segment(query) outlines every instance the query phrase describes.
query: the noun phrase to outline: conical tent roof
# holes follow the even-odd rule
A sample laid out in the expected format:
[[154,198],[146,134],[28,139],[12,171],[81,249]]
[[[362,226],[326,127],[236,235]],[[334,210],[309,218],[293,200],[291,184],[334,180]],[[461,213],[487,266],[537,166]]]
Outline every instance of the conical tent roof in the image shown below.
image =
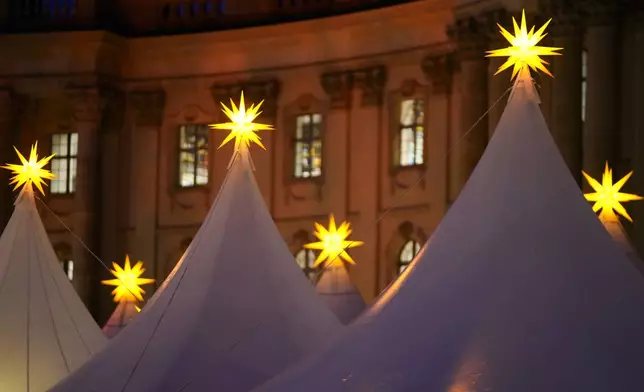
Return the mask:
[[257,390],[262,392],[421,391],[570,392],[641,391],[644,386],[644,280],[611,239],[586,202],[553,142],[537,103],[526,95],[523,87],[517,87],[484,154],[466,185],[429,241],[402,275],[340,338],[310,359],[284,373]]
[[43,392],[75,370],[105,345],[106,339],[78,296],[61,267],[53,249],[36,208],[32,188],[28,183],[19,196],[13,213],[0,239],[0,391],[16,391]]
[[255,182],[247,152],[244,148],[232,165],[219,194],[193,242],[169,278],[133,322],[111,341],[110,345],[69,378],[56,387],[53,391],[136,392],[246,391],[281,371],[287,366],[318,347],[326,339],[332,338],[341,327],[335,316],[328,310],[299,269],[273,222]]
[[604,218],[606,217],[599,217],[608,232],[627,257],[642,274],[644,274],[644,264],[637,254],[636,250],[632,245],[625,230],[617,216]]
[[346,267],[340,263],[330,265],[324,269],[320,278],[316,285],[317,292],[337,317],[343,325],[347,325],[353,321],[365,308],[365,304],[364,300],[351,281]]
[[123,300],[118,303],[117,307],[108,320],[102,330],[105,336],[111,339],[124,329],[138,314],[137,306],[135,302]]

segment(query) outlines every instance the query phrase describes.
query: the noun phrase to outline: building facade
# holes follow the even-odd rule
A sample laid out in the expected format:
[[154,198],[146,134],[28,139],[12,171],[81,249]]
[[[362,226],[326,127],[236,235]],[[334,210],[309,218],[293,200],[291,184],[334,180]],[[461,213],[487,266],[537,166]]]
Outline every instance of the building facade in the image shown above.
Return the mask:
[[[505,46],[495,22],[508,26],[525,6],[532,24],[553,17],[546,44],[564,48],[563,56],[552,59],[553,78],[536,76],[544,116],[573,175],[581,182],[582,168],[597,178],[607,159],[618,176],[636,170],[627,190],[644,194],[644,159],[638,158],[644,139],[644,22],[637,2],[579,1],[506,2],[437,0],[398,1],[334,0],[140,1],[18,0],[0,10],[0,46],[5,54],[0,60],[0,161],[14,162],[13,144],[23,150],[38,140],[41,154],[56,152],[51,168],[58,177],[38,204],[60,260],[76,288],[100,322],[111,312],[109,291],[97,282],[108,275],[98,260],[122,262],[126,253],[146,262],[148,276],[162,282],[195,235],[223,181],[232,151],[230,145],[217,149],[226,133],[209,130],[207,124],[223,121],[219,103],[238,98],[242,89],[250,102],[265,100],[261,121],[275,125],[276,130],[260,133],[267,150],[253,150],[257,181],[276,224],[301,267],[314,280],[313,254],[302,246],[312,240],[313,222],[327,223],[329,213],[354,225],[353,237],[366,243],[353,251],[352,278],[367,301],[373,298],[397,276],[435,229],[476,165],[503,111],[511,84],[509,74],[493,75],[501,60],[486,60],[484,51]],[[628,206],[636,223],[626,225],[634,245],[644,250],[644,204]],[[7,186],[0,195],[2,225],[11,214],[13,194]],[[8,173],[2,172],[0,182],[8,180]]]

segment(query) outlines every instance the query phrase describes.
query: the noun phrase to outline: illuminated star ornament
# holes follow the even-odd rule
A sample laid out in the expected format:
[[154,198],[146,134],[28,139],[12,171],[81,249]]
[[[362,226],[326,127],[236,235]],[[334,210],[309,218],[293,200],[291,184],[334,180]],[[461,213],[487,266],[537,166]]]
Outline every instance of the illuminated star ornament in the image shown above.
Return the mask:
[[564,48],[545,47],[536,45],[546,36],[545,30],[552,19],[548,20],[540,29],[535,32],[533,26],[528,32],[526,24],[525,11],[522,14],[521,26],[519,27],[513,16],[514,35],[505,30],[501,25],[497,24],[503,37],[507,39],[511,46],[502,49],[492,50],[487,52],[487,57],[508,57],[507,61],[497,69],[496,75],[513,66],[512,77],[513,80],[522,69],[527,71],[528,67],[535,71],[542,71],[552,77],[550,72],[545,66],[549,64],[538,56],[549,56],[562,55],[558,51]]
[[117,278],[115,279],[101,281],[102,284],[117,287],[111,292],[114,297],[114,302],[119,302],[123,301],[130,302],[139,302],[143,301],[142,295],[146,292],[139,286],[142,285],[154,283],[154,279],[139,278],[145,271],[143,264],[140,260],[131,268],[129,256],[126,255],[125,263],[123,268],[119,265],[113,262],[114,269],[109,271]]
[[582,171],[582,173],[595,192],[586,194],[585,195],[586,200],[594,203],[592,208],[595,213],[601,209],[599,219],[616,220],[617,218],[616,212],[632,223],[632,219],[621,204],[623,202],[641,200],[644,198],[635,194],[621,193],[621,189],[632,175],[633,170],[617,182],[613,184],[612,171],[606,162],[605,170],[603,174],[601,184],[596,180],[592,178],[586,173]]
[[337,266],[342,265],[341,260],[354,264],[356,264],[351,257],[346,251],[347,249],[357,247],[365,244],[361,241],[346,241],[352,231],[348,222],[342,222],[340,226],[336,227],[335,217],[331,215],[329,221],[329,228],[327,229],[318,223],[315,223],[315,229],[314,234],[320,241],[303,245],[307,249],[321,250],[315,262],[315,267],[326,261],[326,264],[330,266]]
[[263,101],[256,105],[252,104],[247,109],[245,106],[243,91],[242,90],[239,107],[231,100],[231,109],[221,102],[222,110],[226,115],[230,121],[228,122],[210,125],[211,129],[224,130],[229,130],[231,131],[223,141],[219,147],[220,148],[226,144],[234,138],[235,140],[234,148],[236,152],[243,143],[246,147],[250,147],[251,142],[260,146],[261,148],[266,149],[262,143],[260,138],[256,132],[262,130],[273,130],[273,125],[255,123],[254,121],[261,113],[259,110]]
[[31,148],[31,150],[28,161],[14,146],[14,150],[15,150],[22,164],[9,164],[0,167],[12,171],[13,176],[11,180],[10,184],[15,184],[14,190],[18,189],[20,186],[25,185],[25,189],[30,190],[32,184],[36,186],[39,191],[44,195],[43,185],[47,186],[44,180],[50,180],[55,178],[55,175],[43,168],[51,159],[55,155],[53,154],[38,161],[37,146],[37,141]]

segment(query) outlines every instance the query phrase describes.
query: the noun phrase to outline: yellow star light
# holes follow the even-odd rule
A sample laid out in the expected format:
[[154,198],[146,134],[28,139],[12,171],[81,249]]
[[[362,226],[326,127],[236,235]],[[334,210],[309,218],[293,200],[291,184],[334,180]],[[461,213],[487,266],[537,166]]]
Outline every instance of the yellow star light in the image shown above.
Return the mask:
[[315,262],[315,267],[326,261],[328,264],[332,265],[343,260],[354,265],[355,263],[345,249],[353,248],[365,244],[361,241],[346,241],[352,231],[348,222],[342,222],[340,226],[336,228],[335,218],[331,214],[329,224],[329,228],[327,229],[318,223],[315,223],[315,229],[314,234],[320,241],[304,245],[304,248],[309,249],[321,250]]
[[564,48],[560,48],[536,46],[547,34],[543,34],[551,19],[546,22],[540,29],[535,32],[533,26],[528,32],[526,24],[525,11],[523,11],[521,24],[520,28],[513,16],[514,35],[505,30],[501,25],[497,24],[503,37],[507,39],[511,46],[502,49],[492,50],[487,52],[487,57],[508,57],[507,61],[497,69],[496,75],[513,66],[512,79],[514,79],[521,69],[528,67],[536,71],[542,71],[552,77],[550,71],[544,66],[549,64],[538,56],[549,56],[562,55],[556,52]]
[[262,130],[273,130],[273,125],[254,123],[254,120],[262,113],[258,110],[262,106],[263,101],[256,105],[252,104],[249,108],[245,108],[243,90],[241,94],[239,109],[231,99],[231,109],[221,102],[222,110],[226,115],[230,121],[225,123],[213,124],[209,126],[214,129],[231,131],[218,148],[220,148],[234,138],[235,142],[234,148],[236,152],[242,143],[249,147],[251,142],[256,144],[266,150],[265,146],[261,143],[261,138],[255,132]]
[[142,295],[146,292],[139,286],[142,285],[154,283],[154,279],[140,278],[140,277],[145,271],[143,264],[140,260],[131,268],[129,256],[127,254],[126,256],[124,268],[113,262],[114,269],[109,271],[117,278],[115,279],[101,281],[104,285],[115,286],[117,287],[111,292],[114,297],[114,302],[119,302],[123,300],[129,302],[143,301]]
[[586,173],[582,171],[582,173],[595,192],[584,194],[587,201],[594,202],[593,211],[596,212],[601,209],[600,215],[600,219],[617,219],[615,212],[632,222],[632,219],[624,208],[620,203],[644,199],[642,197],[634,194],[623,193],[619,192],[620,190],[632,175],[633,171],[629,173],[620,180],[614,184],[612,178],[612,171],[606,162],[605,170],[603,174],[601,184],[596,180],[592,178]]
[[0,166],[2,168],[11,170],[13,175],[10,184],[15,184],[14,191],[24,184],[29,186],[33,183],[44,196],[43,184],[46,186],[44,179],[49,180],[54,179],[55,175],[43,168],[51,159],[54,155],[38,160],[37,149],[37,141],[31,148],[29,160],[25,159],[23,155],[14,147],[15,150],[22,164],[6,164],[6,166]]

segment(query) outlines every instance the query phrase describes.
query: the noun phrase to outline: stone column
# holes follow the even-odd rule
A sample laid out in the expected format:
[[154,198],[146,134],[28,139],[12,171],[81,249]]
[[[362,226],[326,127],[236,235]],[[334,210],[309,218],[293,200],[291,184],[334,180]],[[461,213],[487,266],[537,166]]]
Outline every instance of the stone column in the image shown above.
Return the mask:
[[[73,118],[75,122],[75,130],[79,133],[78,140],[77,171],[75,184],[74,203],[74,210],[72,214],[72,228],[74,232],[91,251],[97,255],[101,254],[99,247],[100,220],[99,207],[100,188],[99,153],[99,125],[104,102],[97,87],[69,87],[66,92],[68,99],[73,111]],[[99,261],[78,241],[73,241],[73,251],[75,271],[74,285],[79,295],[84,301],[88,308],[95,316],[98,309],[99,301],[98,290],[102,267]]]
[[[634,5],[628,11],[634,18],[634,36],[632,48],[624,48],[632,50],[634,63],[632,73],[625,74],[631,93],[629,97],[632,102],[629,102],[630,110],[629,116],[631,119],[630,123],[632,126],[631,145],[630,149],[632,158],[631,165],[624,170],[634,170],[635,174],[628,184],[625,191],[644,195],[644,157],[642,153],[644,149],[644,111],[641,106],[644,101],[644,76],[641,71],[644,67],[644,5]],[[640,258],[644,258],[644,201],[630,203],[626,206],[634,221],[634,225],[624,225],[631,234],[633,245],[637,248]]]
[[[100,187],[101,191],[100,204],[100,257],[106,263],[116,262],[122,263],[126,249],[122,246],[125,235],[119,228],[119,214],[123,206],[120,195],[128,190],[123,185],[123,180],[119,165],[123,155],[119,145],[119,140],[122,133],[125,110],[125,101],[124,94],[120,91],[113,88],[104,92],[105,107],[102,117],[100,133]],[[99,314],[98,319],[100,323],[109,317],[114,308],[111,296],[106,293],[110,292],[103,288],[100,293],[99,300]],[[101,279],[111,279],[111,274],[99,265],[99,275]]]
[[[12,148],[14,142],[11,137],[18,131],[15,126],[15,117],[14,113],[15,107],[15,96],[11,90],[7,89],[0,89],[0,164],[4,165],[17,159]],[[9,186],[10,172],[6,170],[0,170],[0,234],[11,216],[13,202],[12,187]]]
[[448,166],[445,155],[449,148],[448,138],[452,127],[451,116],[451,102],[452,82],[454,55],[446,54],[430,55],[424,59],[421,67],[431,86],[431,93],[427,110],[431,117],[430,126],[426,133],[428,140],[428,158],[432,160],[427,169],[429,178],[445,179],[432,186],[436,192],[436,199],[432,198],[432,215],[438,220],[444,216],[448,201]]
[[129,103],[133,109],[132,150],[132,162],[131,171],[133,178],[133,197],[136,246],[131,251],[131,258],[144,261],[147,271],[147,276],[155,278],[158,285],[165,278],[163,265],[164,261],[157,257],[158,195],[160,191],[158,174],[160,150],[159,141],[159,134],[162,124],[165,105],[165,91],[134,91],[129,94]]
[[618,60],[619,52],[617,36],[617,7],[614,2],[608,2],[601,0],[590,0],[585,3],[589,15],[586,39],[588,58],[587,106],[583,137],[583,169],[594,177],[598,177],[602,171],[606,160],[612,166],[617,165],[619,136],[618,111]]
[[328,148],[323,148],[324,172],[325,179],[323,187],[323,197],[327,211],[334,213],[337,220],[347,219],[348,207],[348,184],[350,169],[350,162],[348,158],[351,135],[350,113],[352,107],[353,89],[354,83],[352,71],[341,71],[323,74],[321,78],[322,87],[329,97],[331,109],[326,119],[325,130],[325,140],[332,143],[332,151]]
[[354,249],[353,252],[357,260],[364,260],[350,269],[352,280],[365,297],[372,298],[380,293],[377,274],[380,269],[380,240],[379,236],[380,224],[376,222],[379,216],[379,195],[381,191],[381,179],[384,171],[382,165],[390,162],[382,160],[382,137],[389,133],[383,127],[382,115],[383,107],[383,92],[387,79],[387,69],[383,65],[354,71],[353,76],[355,84],[360,92],[359,99],[351,113],[351,141],[349,156],[351,170],[347,190],[350,202],[349,211],[359,211],[359,217],[353,222],[355,238],[365,241],[365,245]]
[[553,18],[550,29],[554,46],[563,48],[561,56],[555,56],[552,60],[552,71],[554,78],[552,85],[551,105],[551,132],[558,147],[574,178],[580,183],[582,166],[582,130],[581,69],[582,32],[580,27],[581,23],[577,10],[569,7],[563,8],[551,7],[548,12]]
[[485,55],[488,44],[487,26],[484,21],[470,17],[458,20],[447,32],[456,43],[457,49],[457,59],[460,70],[460,89],[458,93],[460,97],[461,124],[453,127],[450,137],[449,170],[449,203],[453,202],[461,191],[486,148],[488,137],[488,123],[485,118],[480,119],[488,109],[488,61]]
[[[508,90],[512,85],[511,74],[512,68],[498,75],[495,75],[498,69],[507,59],[506,57],[494,57],[489,58],[488,79],[488,101],[490,109],[487,119],[489,138],[491,138],[505,109],[509,96]],[[488,50],[500,49],[510,45],[508,41],[502,36],[497,26],[488,30],[489,38]],[[490,14],[490,18],[508,30],[512,23],[510,15],[503,10],[499,10]]]

